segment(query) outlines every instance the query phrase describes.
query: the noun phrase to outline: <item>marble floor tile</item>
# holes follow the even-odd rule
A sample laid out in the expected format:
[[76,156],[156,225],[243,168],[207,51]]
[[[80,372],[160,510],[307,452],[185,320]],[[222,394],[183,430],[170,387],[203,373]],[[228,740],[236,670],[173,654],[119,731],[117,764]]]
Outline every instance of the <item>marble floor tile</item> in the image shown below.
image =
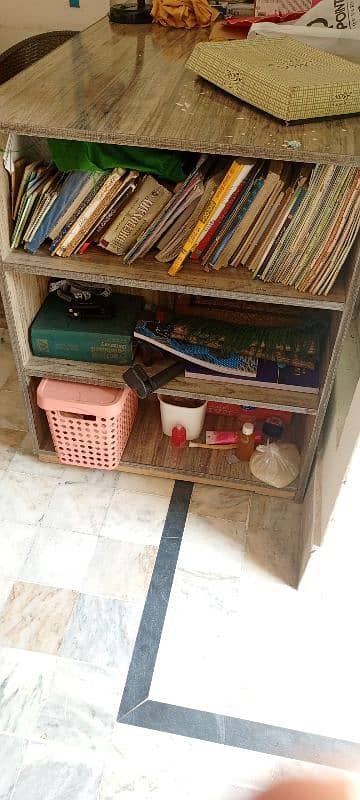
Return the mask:
[[298,531],[300,523],[301,511],[301,505],[289,500],[257,494],[251,494],[250,499],[250,507],[248,523],[248,527],[256,529],[261,528],[267,529],[270,531],[282,531],[286,533]]
[[259,789],[269,784],[276,761],[273,757],[203,741],[165,733],[117,724],[114,731],[111,753],[105,762],[104,773],[100,791],[100,800],[170,800],[245,800],[249,800],[254,796],[253,791],[254,787]]
[[248,612],[242,605],[241,579],[216,575],[208,576],[191,573],[178,569],[175,576],[152,681],[150,695],[152,699],[218,713],[232,713],[237,700],[239,678],[241,671],[243,640],[242,618]]
[[80,594],[78,598],[61,647],[60,655],[90,663],[98,666],[119,668],[125,680],[127,674],[142,612],[142,604],[127,603],[118,599]]
[[31,736],[36,725],[40,710],[47,696],[56,662],[53,657],[42,654],[0,647],[0,732],[14,735],[24,738]]
[[0,427],[10,429],[27,431],[27,418],[23,398],[19,390],[17,391],[10,391],[2,389],[0,393]]
[[65,745],[41,743],[30,743],[26,753],[15,790],[11,800],[98,800],[100,783],[103,766],[102,760],[95,758],[93,753],[71,748]]
[[11,800],[15,785],[17,781],[27,745],[27,741],[19,738],[2,734],[0,737],[0,761],[1,765],[0,776],[0,800]]
[[290,527],[286,529],[280,529],[274,530],[267,528],[250,529],[247,531],[246,550],[245,571],[246,577],[258,582],[261,586],[265,580],[278,581],[296,587],[298,566],[298,531]]
[[26,435],[23,431],[13,430],[0,427],[0,469],[7,468],[9,464],[15,455],[16,449],[20,447]]
[[118,472],[117,489],[146,494],[152,494],[170,498],[174,487],[174,481],[172,480],[145,475],[138,475],[130,473]]
[[32,546],[36,532],[36,527],[22,523],[17,523],[6,521],[0,523],[0,574],[9,577],[18,578],[25,560]]
[[82,590],[87,593],[105,595],[136,603],[144,603],[157,553],[157,548],[149,545],[139,545],[127,542],[120,542],[110,539],[100,538],[97,543],[95,552],[82,586]]
[[206,485],[195,484],[192,495],[189,510],[192,513],[209,517],[226,519],[235,521],[238,527],[242,526],[246,526],[248,520],[250,496],[247,492]]
[[[196,575],[177,570],[162,636],[150,692],[151,698],[170,703],[316,734],[354,741],[360,741],[360,701],[357,685],[359,662],[356,622],[353,616],[346,617],[324,602],[322,607],[284,584],[264,583],[255,584],[243,577],[238,580]],[[338,680],[346,672],[346,680]]]
[[22,580],[54,587],[73,589],[79,589],[81,585],[96,547],[96,537],[81,533],[67,532],[55,529],[37,526],[36,533],[31,549],[18,575]]
[[10,472],[22,473],[31,476],[49,476],[55,478],[60,478],[64,471],[65,467],[60,464],[50,463],[41,461],[37,456],[31,453],[21,452],[17,452],[11,462],[9,468]]
[[169,505],[169,498],[155,495],[138,493],[127,491],[115,491],[107,512],[104,523],[101,529],[100,535],[113,539],[153,545],[159,545]]
[[64,633],[76,600],[76,592],[28,583],[15,582],[0,615],[0,643],[5,646],[20,648],[54,654],[58,652],[63,639]]
[[57,485],[57,479],[50,477],[44,477],[31,476],[31,479],[20,473],[11,473],[7,472],[0,483],[0,520],[30,524],[38,523],[43,516],[51,497],[55,490]]
[[72,746],[82,747],[104,753],[109,747],[123,688],[123,682],[118,670],[105,669],[81,662],[60,658],[57,664],[46,702],[43,704],[34,736],[41,740],[62,742]]
[[10,578],[2,576],[0,578],[0,613],[9,595],[13,585],[13,578]]
[[113,487],[94,484],[90,482],[89,485],[85,483],[67,483],[57,485],[43,518],[43,525],[62,530],[71,530],[75,532],[97,535],[100,530],[113,493]]
[[115,470],[105,470],[84,468],[75,466],[65,465],[64,464],[61,482],[67,485],[82,484],[93,487],[93,486],[107,490],[115,488],[118,478],[118,472]]
[[246,535],[243,525],[238,527],[235,521],[189,513],[186,521],[178,563],[179,568],[196,574],[217,575],[238,577],[242,574],[244,566]]

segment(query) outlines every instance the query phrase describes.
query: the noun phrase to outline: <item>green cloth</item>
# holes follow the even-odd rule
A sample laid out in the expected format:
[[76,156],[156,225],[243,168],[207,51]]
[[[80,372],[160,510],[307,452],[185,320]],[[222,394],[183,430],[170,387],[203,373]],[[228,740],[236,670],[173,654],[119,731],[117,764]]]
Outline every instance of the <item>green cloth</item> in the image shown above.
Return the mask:
[[176,182],[182,181],[186,176],[183,165],[186,155],[175,151],[97,143],[84,142],[68,140],[48,139],[48,144],[54,161],[59,171],[68,172],[77,170],[88,171],[110,170],[119,167],[130,169],[154,175],[165,180]]

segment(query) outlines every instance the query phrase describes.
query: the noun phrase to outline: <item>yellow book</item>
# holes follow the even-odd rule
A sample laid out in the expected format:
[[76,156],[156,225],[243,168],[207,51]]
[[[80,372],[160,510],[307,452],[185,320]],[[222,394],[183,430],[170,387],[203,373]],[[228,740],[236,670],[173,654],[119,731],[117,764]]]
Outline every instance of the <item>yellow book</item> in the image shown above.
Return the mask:
[[211,219],[216,216],[217,212],[225,202],[230,192],[234,190],[239,183],[247,176],[255,162],[239,162],[235,159],[232,163],[219,186],[204,211],[198,222],[190,234],[177,257],[168,271],[169,275],[174,276],[180,271],[188,255],[193,251],[200,236]]

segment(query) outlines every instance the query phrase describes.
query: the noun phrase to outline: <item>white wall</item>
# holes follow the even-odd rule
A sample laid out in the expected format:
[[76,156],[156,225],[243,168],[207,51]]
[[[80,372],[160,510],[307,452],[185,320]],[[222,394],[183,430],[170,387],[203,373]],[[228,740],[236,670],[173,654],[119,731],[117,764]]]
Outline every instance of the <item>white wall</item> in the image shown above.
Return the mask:
[[68,0],[31,0],[27,3],[22,0],[0,0],[0,52],[29,35],[44,31],[65,29],[74,30],[81,30],[87,27],[108,13],[109,7],[109,0],[80,0],[80,8],[70,8]]

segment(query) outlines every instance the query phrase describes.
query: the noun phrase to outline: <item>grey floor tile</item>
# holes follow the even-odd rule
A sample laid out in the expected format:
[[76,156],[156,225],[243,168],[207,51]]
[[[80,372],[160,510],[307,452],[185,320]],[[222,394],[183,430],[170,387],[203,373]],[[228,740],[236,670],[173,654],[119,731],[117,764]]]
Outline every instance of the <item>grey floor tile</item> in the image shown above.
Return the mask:
[[48,692],[55,666],[55,659],[47,655],[6,648],[0,648],[0,732],[11,734],[24,738],[31,736],[36,726],[40,711]]
[[80,594],[77,601],[73,614],[66,632],[60,654],[67,657],[87,662],[98,666],[119,668],[125,680],[142,612],[142,605],[129,603],[113,598],[102,597]]
[[43,705],[38,720],[37,729],[34,735],[37,739],[69,744],[68,745],[104,753],[109,746],[120,700],[123,686],[121,673],[117,670],[110,670],[63,658],[59,658],[46,701]]
[[18,522],[28,524],[34,524],[39,522],[42,518],[46,510],[50,500],[57,486],[57,479],[47,476],[40,477],[31,475],[31,479],[23,474],[19,473],[11,473],[7,472],[0,483],[0,520],[6,520],[10,522]]
[[26,524],[7,521],[3,521],[0,525],[0,574],[17,579],[20,573],[27,556],[32,546],[36,533],[36,526]]
[[21,766],[23,761],[25,750],[27,746],[27,741],[23,739],[2,734],[0,737],[0,761],[1,765],[0,774],[0,800],[11,800],[12,795],[16,784]]
[[93,753],[85,752],[69,748],[64,745],[36,743],[31,743],[28,748],[15,790],[11,800],[99,800],[99,789],[103,767],[102,761],[95,758]]

